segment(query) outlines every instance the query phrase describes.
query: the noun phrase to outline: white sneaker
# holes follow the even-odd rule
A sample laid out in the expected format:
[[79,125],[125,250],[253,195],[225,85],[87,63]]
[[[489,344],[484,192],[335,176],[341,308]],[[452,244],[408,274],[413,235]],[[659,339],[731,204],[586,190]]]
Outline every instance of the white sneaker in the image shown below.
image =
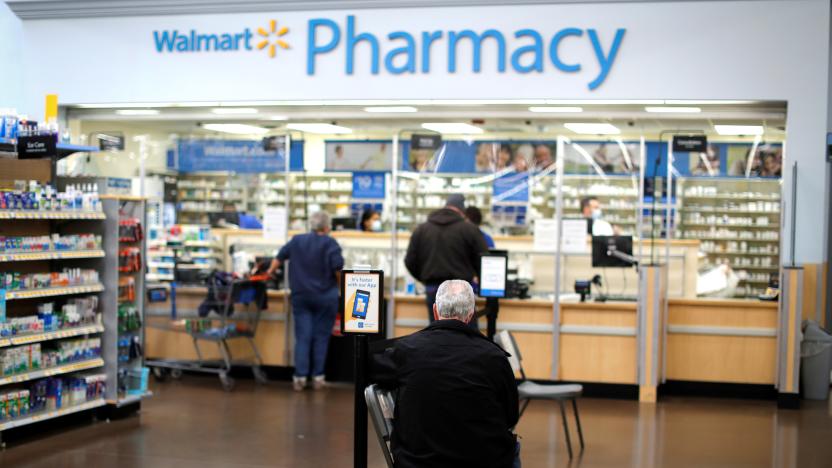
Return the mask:
[[313,380],[313,389],[316,390],[320,390],[324,389],[326,385],[325,380],[325,376],[321,375],[322,376],[315,376]]
[[307,377],[295,377],[297,376],[293,377],[293,389],[298,392],[303,391],[306,386],[307,381]]

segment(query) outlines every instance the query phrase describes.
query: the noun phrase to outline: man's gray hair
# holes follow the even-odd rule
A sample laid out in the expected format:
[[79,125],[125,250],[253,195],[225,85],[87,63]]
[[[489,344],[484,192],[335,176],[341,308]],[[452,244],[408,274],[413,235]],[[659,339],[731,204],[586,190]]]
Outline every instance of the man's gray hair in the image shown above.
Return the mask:
[[331,220],[329,214],[323,211],[319,211],[310,215],[309,222],[310,230],[316,232],[321,232],[327,229],[331,228]]
[[468,323],[475,310],[475,296],[472,287],[468,282],[461,280],[447,280],[440,285],[437,291],[436,298],[436,304],[439,317],[446,319],[456,319]]

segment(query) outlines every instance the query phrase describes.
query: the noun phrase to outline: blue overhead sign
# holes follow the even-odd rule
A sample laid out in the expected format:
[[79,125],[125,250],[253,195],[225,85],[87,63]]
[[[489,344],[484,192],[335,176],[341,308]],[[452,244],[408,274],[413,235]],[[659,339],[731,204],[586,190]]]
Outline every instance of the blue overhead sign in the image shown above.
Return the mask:
[[231,171],[239,173],[257,173],[280,172],[285,171],[285,152],[282,148],[275,151],[268,151],[264,150],[262,141],[226,140],[183,140],[178,143],[178,170],[182,172],[213,171]]

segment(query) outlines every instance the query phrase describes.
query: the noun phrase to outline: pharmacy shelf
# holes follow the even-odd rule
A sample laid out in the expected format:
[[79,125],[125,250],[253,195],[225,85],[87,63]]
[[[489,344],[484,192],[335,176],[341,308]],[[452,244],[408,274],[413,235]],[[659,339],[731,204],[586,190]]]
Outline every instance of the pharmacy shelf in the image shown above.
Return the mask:
[[775,211],[747,210],[725,209],[702,208],[696,207],[681,207],[680,210],[683,211],[705,213],[730,214],[766,215],[775,215],[779,216],[781,214]]
[[79,211],[48,211],[26,210],[0,210],[0,219],[21,219],[78,220],[96,220],[105,219],[105,213],[98,211],[89,212]]
[[82,361],[46,369],[37,370],[1,378],[0,379],[0,386],[9,384],[25,382],[41,378],[48,377],[97,368],[104,366],[104,361],[101,357],[89,360]]
[[728,195],[695,195],[683,194],[680,198],[687,199],[718,200],[739,201],[769,202],[780,202],[780,197],[773,198],[771,197],[758,197],[749,195],[740,197]]
[[754,229],[775,230],[779,232],[779,226],[765,225],[743,225],[721,224],[693,223],[682,222],[680,225],[681,229],[685,229],[685,227],[711,227],[720,228],[743,229]]
[[35,334],[20,335],[6,338],[0,338],[0,348],[16,345],[21,345],[73,337],[105,332],[103,325],[92,325],[90,326],[76,327],[60,330]]
[[66,287],[46,288],[31,290],[18,290],[6,292],[6,300],[17,300],[37,298],[80,294],[100,292],[104,290],[103,284],[98,283],[96,284]]
[[172,262],[152,262],[152,261],[147,263],[148,268],[174,268],[176,263]]
[[748,242],[759,243],[780,243],[780,239],[756,239],[734,238],[725,237],[691,236],[687,236],[682,239],[699,240],[726,241]]
[[213,247],[215,246],[213,241],[205,240],[201,241],[193,240],[187,240],[183,242],[186,247]]
[[769,266],[749,265],[745,265],[731,264],[731,268],[735,270],[763,270],[770,271],[779,270],[779,266],[775,265]]
[[216,268],[216,265],[208,264],[179,264],[175,267],[178,269],[199,270],[203,270]]
[[56,147],[58,155],[58,159],[61,159],[75,153],[82,152],[99,152],[99,148],[95,146],[91,146],[79,145],[64,143],[58,143]]
[[4,254],[0,255],[0,262],[36,261],[47,260],[85,259],[86,258],[97,258],[104,257],[105,253],[103,250],[80,250],[78,251],[48,251]]
[[2,431],[34,423],[88,410],[104,406],[108,403],[102,399],[97,399],[82,404],[70,406],[55,410],[38,412],[30,414],[24,417],[20,417],[12,420],[0,423],[0,431]]
[[147,281],[173,281],[175,278],[173,274],[165,274],[151,273],[147,273],[146,276]]
[[736,251],[700,251],[703,253],[708,255],[712,255],[716,256],[721,255],[749,256],[770,257],[779,257],[779,253],[748,252]]

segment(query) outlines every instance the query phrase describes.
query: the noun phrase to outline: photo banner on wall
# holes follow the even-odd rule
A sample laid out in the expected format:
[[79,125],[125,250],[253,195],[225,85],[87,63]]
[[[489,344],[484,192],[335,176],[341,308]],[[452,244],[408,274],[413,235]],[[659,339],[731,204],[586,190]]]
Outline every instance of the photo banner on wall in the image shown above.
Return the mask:
[[266,151],[262,141],[231,140],[183,140],[178,142],[178,170],[182,172],[217,171],[231,171],[239,173],[268,173],[281,172],[285,170],[285,151],[281,148],[274,151]]
[[392,141],[379,140],[361,141],[336,141],[325,141],[325,170],[330,171],[391,171],[392,152],[393,148]]

